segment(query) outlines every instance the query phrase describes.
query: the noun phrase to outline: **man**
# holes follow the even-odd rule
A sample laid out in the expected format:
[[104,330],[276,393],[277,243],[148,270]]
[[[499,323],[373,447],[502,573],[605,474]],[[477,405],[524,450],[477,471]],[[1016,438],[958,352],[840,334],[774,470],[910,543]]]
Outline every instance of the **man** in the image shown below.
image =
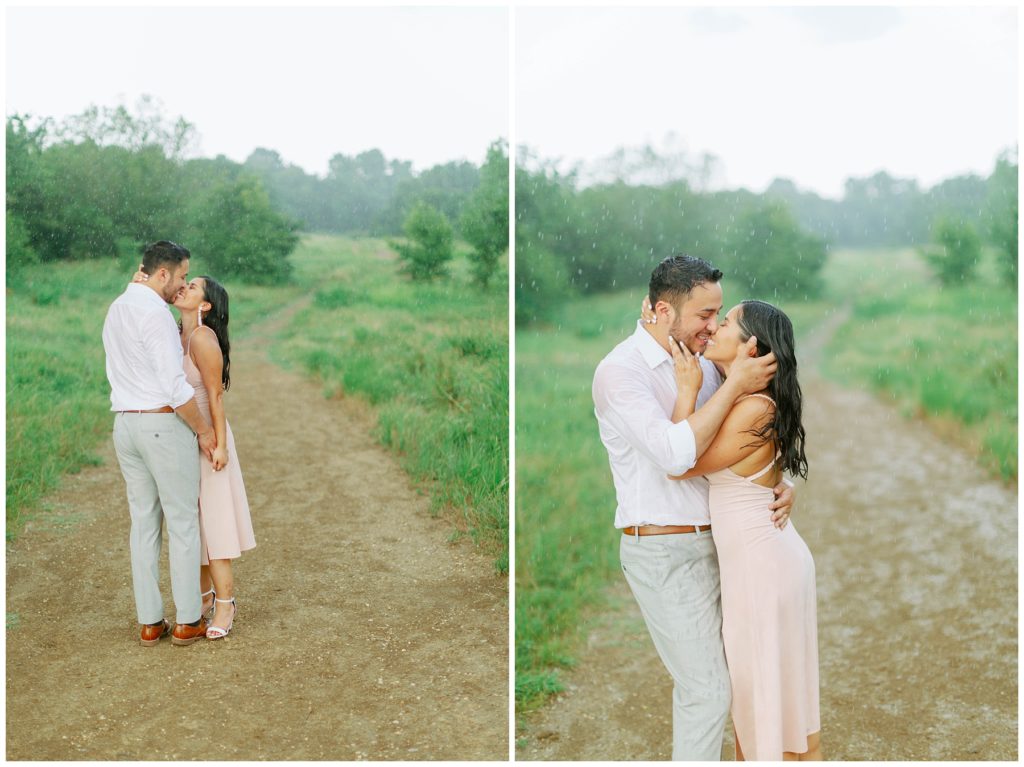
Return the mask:
[[[707,480],[702,477],[684,481],[669,480],[668,475],[684,474],[709,446],[737,398],[764,389],[776,370],[775,356],[747,357],[753,338],[740,351],[726,381],[712,363],[697,356],[703,375],[696,411],[686,420],[674,425],[670,419],[677,393],[673,357],[699,355],[717,330],[717,319],[722,307],[721,272],[702,259],[679,255],[664,259],[652,273],[648,292],[655,316],[652,324],[640,321],[635,332],[607,355],[596,369],[592,391],[601,437],[608,452],[617,498],[615,526],[623,530],[619,560],[659,654],[673,679],[673,760],[719,760],[730,703],[730,685],[721,635],[720,581],[710,522]],[[792,503],[792,488],[779,484],[770,513],[777,525],[784,525]]]
[[216,442],[213,430],[202,417],[183,371],[183,354],[177,328],[168,306],[186,283],[190,254],[186,248],[166,240],[146,246],[142,269],[150,276],[147,282],[130,284],[109,308],[103,330],[107,377],[111,387],[111,409],[116,412],[113,435],[116,453],[126,483],[131,522],[130,547],[135,601],[142,645],[152,646],[170,632],[159,588],[159,564],[162,517],[167,523],[172,591],[177,614],[171,643],[185,646],[205,636],[206,625],[201,617],[200,572],[200,542],[198,520],[200,461],[197,445],[210,457]]

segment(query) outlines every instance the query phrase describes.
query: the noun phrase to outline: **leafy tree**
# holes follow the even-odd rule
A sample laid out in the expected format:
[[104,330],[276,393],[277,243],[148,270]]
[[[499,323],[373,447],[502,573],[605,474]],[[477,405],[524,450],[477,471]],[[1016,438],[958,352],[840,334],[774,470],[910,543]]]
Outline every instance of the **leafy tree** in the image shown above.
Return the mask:
[[969,222],[949,216],[942,216],[936,222],[933,234],[935,246],[921,251],[934,270],[942,285],[956,285],[973,279],[981,256],[981,241],[973,225]]
[[245,281],[260,284],[268,284],[287,279],[290,275],[292,267],[287,257],[297,243],[296,224],[271,208],[267,194],[255,177],[242,175],[236,179],[221,182],[197,199],[188,244],[193,253],[200,255],[216,278],[237,277]]
[[453,258],[453,233],[451,225],[443,213],[424,202],[418,202],[405,220],[405,231],[409,243],[391,243],[405,264],[403,269],[415,280],[428,280],[447,274],[446,264]]
[[744,298],[764,297],[768,299],[817,296],[821,289],[820,272],[825,262],[827,254],[824,242],[800,229],[788,208],[777,202],[761,202],[737,216],[736,226],[725,237],[721,260],[712,259],[726,274],[737,295]]
[[7,209],[6,214],[6,260],[8,272],[14,270],[19,267],[38,262],[38,256],[31,246],[27,227],[18,215]]
[[470,256],[473,266],[475,279],[482,285],[487,285],[496,268],[501,255],[507,251],[509,222],[508,157],[505,141],[496,141],[489,147],[486,160],[480,174],[480,185],[469,201],[462,215],[461,224],[462,237],[474,248]]
[[1018,262],[1018,167],[1015,153],[1005,152],[997,160],[995,168],[989,180],[986,204],[989,238],[1000,254],[1000,263],[1007,282],[1015,289],[1017,288]]

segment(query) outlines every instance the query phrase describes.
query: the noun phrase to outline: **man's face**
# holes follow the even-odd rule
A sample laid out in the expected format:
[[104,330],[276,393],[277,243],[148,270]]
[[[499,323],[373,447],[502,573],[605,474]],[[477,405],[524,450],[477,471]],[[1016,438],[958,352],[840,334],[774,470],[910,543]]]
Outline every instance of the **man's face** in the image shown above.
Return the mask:
[[178,293],[186,284],[189,267],[189,259],[185,259],[174,269],[168,271],[169,276],[168,281],[161,293],[162,296],[167,303],[172,303]]
[[723,293],[720,284],[715,282],[708,282],[697,286],[692,289],[686,301],[680,306],[675,308],[675,317],[670,326],[670,333],[676,340],[681,342],[694,354],[702,353],[707,345],[707,340],[715,334],[718,328],[718,317],[723,305]]

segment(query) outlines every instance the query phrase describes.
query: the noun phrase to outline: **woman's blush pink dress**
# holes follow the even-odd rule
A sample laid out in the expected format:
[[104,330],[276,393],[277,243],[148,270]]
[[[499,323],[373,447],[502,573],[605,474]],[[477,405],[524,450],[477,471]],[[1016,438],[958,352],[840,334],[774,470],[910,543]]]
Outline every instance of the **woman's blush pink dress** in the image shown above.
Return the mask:
[[768,506],[774,499],[773,489],[753,482],[775,464],[775,458],[758,473],[745,479],[727,468],[707,475],[713,538],[717,551],[720,571],[724,645],[732,689],[732,720],[743,755],[746,760],[781,760],[784,752],[805,753],[808,749],[807,736],[820,731],[815,565],[809,550],[791,522],[780,532],[771,521]]
[[[233,559],[256,546],[247,497],[230,424],[226,424],[228,464],[219,471],[215,471],[211,462],[201,453],[199,513],[202,564],[207,565],[211,559]],[[189,355],[191,335],[184,354],[184,370],[188,383],[195,389],[195,399],[205,420],[212,425],[208,394],[199,371]]]

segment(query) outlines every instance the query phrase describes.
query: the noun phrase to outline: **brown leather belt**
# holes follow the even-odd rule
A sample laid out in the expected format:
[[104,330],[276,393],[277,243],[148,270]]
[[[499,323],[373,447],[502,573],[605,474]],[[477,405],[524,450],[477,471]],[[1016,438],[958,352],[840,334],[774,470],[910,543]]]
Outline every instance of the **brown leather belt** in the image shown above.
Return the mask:
[[638,536],[694,533],[698,530],[702,532],[711,531],[711,524],[696,526],[689,525],[681,526],[667,526],[647,525],[636,527],[627,527],[622,529],[623,535]]
[[163,406],[162,408],[146,410],[127,410],[117,411],[120,413],[151,414],[162,413],[172,413],[176,411],[170,406]]

